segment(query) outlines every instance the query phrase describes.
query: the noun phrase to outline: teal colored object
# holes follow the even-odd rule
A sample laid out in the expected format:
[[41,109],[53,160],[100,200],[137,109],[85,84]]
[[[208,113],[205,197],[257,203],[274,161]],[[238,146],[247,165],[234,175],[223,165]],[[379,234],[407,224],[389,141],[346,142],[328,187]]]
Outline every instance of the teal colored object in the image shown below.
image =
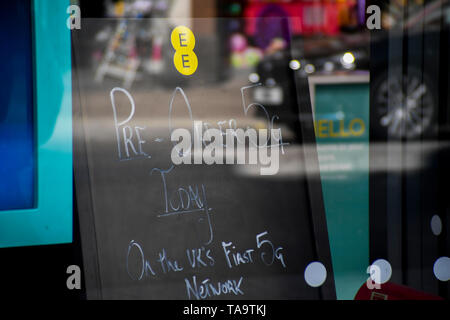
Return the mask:
[[34,90],[35,126],[37,130],[36,152],[37,164],[36,205],[34,209],[26,210],[4,211],[0,212],[0,247],[10,247],[67,243],[72,242],[72,117],[71,49],[70,32],[66,25],[68,15],[66,11],[71,1],[35,0],[33,4]]
[[350,83],[344,84],[316,84],[315,89],[315,129],[324,200],[336,288],[338,300],[352,300],[369,276],[366,272],[369,262],[369,89],[369,83]]

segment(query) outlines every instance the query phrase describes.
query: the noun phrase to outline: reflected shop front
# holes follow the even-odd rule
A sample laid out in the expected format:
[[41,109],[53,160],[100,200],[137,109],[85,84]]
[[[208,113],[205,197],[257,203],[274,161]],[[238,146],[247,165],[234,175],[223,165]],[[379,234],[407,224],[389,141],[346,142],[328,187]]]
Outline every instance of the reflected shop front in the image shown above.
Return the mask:
[[[188,300],[193,301],[226,300],[448,300],[450,296],[450,204],[447,197],[450,156],[450,0],[379,1],[357,0],[206,0],[17,0],[5,2],[0,12],[2,29],[0,116],[0,283],[13,297],[33,296],[77,300]],[[250,309],[246,303],[235,302],[237,309],[203,309],[213,318],[216,314],[266,316],[266,304],[259,303]],[[185,314],[196,315],[192,303]]]

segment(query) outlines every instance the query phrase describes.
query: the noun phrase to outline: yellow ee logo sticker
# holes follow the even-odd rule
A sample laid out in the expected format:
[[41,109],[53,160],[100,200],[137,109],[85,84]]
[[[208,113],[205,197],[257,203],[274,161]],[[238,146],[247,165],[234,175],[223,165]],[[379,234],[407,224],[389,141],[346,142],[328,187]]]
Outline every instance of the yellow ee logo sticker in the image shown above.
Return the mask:
[[197,69],[198,65],[198,58],[193,50],[195,46],[195,37],[192,31],[188,28],[184,26],[177,26],[172,32],[171,37],[171,41],[172,45],[176,52],[175,52],[173,61],[176,68],[181,74],[188,76],[194,74]]

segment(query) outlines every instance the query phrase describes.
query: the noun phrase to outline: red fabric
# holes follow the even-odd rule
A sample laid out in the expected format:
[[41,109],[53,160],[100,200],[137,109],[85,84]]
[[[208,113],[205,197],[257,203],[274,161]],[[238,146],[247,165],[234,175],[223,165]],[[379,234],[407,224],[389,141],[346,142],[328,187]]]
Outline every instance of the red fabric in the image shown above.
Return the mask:
[[408,287],[388,282],[381,285],[381,289],[369,289],[366,283],[363,284],[356,295],[354,299],[357,300],[443,300],[443,298],[422,292],[416,290]]

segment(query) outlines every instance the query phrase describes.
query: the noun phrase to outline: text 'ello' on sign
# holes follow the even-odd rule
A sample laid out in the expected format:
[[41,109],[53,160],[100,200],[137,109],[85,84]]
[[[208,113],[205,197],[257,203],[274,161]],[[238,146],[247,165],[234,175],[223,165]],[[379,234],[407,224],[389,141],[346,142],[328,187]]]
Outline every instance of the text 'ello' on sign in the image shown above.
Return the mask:
[[176,68],[180,73],[184,75],[189,76],[195,73],[197,69],[198,65],[198,59],[194,51],[195,43],[195,37],[192,31],[188,28],[184,26],[178,26],[172,31],[171,38],[171,43],[175,50],[174,59],[174,64]]

